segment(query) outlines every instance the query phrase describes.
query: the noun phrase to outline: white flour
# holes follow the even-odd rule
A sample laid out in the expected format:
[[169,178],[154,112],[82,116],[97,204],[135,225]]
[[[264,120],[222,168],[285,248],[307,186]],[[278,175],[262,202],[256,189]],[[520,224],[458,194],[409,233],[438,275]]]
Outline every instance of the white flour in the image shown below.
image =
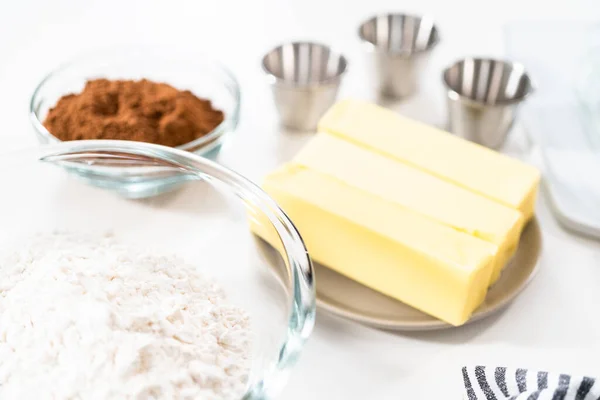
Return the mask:
[[228,304],[221,288],[190,265],[175,257],[158,256],[121,244],[112,237],[70,233],[52,233],[33,237],[22,247],[0,261],[0,400],[86,399],[239,399],[245,390],[250,356],[250,329],[248,316],[243,310]]

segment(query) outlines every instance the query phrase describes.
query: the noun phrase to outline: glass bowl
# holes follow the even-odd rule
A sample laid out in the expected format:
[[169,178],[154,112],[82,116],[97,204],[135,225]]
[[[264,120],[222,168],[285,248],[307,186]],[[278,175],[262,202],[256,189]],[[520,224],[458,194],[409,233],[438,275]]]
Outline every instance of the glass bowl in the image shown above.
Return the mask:
[[[5,250],[11,240],[34,233],[58,230],[103,232],[108,230],[124,241],[158,249],[162,252],[179,255],[216,279],[226,291],[231,302],[244,308],[249,312],[252,329],[252,364],[245,399],[261,399],[273,396],[280,390],[313,328],[315,312],[315,291],[312,266],[301,238],[291,222],[271,198],[246,178],[211,161],[188,152],[150,144],[121,141],[72,141],[0,155],[0,181],[5,189],[0,210],[0,250]],[[85,184],[69,171],[78,168],[92,170],[99,168],[107,172],[123,164],[135,165],[139,172],[147,169],[184,175],[181,190],[142,200],[125,199],[111,191]],[[251,224],[271,231],[279,241],[273,244],[281,258],[275,262],[265,255],[264,244],[250,230]]]
[[[229,70],[217,62],[198,54],[160,47],[125,47],[94,51],[62,66],[48,74],[36,87],[30,101],[30,119],[39,141],[44,144],[61,142],[44,127],[43,122],[48,112],[63,95],[81,92],[87,80],[98,78],[138,80],[144,78],[158,82],[165,82],[177,88],[190,90],[198,97],[209,99],[215,107],[223,111],[225,116],[224,121],[211,132],[204,136],[176,148],[189,151],[214,160],[224,142],[236,128],[239,121],[240,109],[240,89],[237,81]],[[154,179],[145,186],[146,191],[140,191],[138,183],[142,177],[138,177],[133,189],[129,191],[127,180],[120,180],[122,196],[134,198],[151,196],[170,190],[175,186],[172,181],[163,181]]]

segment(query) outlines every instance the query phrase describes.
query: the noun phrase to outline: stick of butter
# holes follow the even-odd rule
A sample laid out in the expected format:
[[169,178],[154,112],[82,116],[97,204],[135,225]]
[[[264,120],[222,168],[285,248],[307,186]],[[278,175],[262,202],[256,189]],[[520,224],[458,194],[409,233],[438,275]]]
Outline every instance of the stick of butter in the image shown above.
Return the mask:
[[337,103],[323,116],[319,124],[319,130],[342,137],[384,155],[406,163],[522,212],[526,221],[532,217],[540,176],[538,170],[531,166],[484,147],[419,122],[402,117],[394,112],[366,102],[354,100],[345,100]]
[[[460,325],[466,322],[472,313],[484,300],[492,271],[492,261],[498,249],[496,245],[438,223],[419,214],[411,212],[390,201],[355,188],[321,173],[301,167],[287,165],[269,175],[263,183],[264,190],[273,197],[294,222],[302,236],[313,259],[338,272],[371,288],[454,325]],[[252,224],[253,231],[269,242],[278,240],[262,228],[264,224]]]
[[447,182],[423,171],[368,150],[340,138],[324,133],[318,133],[297,155],[291,162],[328,175],[358,189],[362,190],[448,226],[497,245],[499,249],[494,261],[494,265],[490,283],[495,282],[504,266],[516,250],[524,222],[522,214],[518,211],[463,188]]

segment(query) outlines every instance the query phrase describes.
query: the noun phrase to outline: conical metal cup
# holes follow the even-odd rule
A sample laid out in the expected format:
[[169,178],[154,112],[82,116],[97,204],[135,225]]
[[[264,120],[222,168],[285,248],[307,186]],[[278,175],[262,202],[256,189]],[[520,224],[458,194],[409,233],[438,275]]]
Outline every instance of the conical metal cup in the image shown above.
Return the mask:
[[459,136],[482,145],[496,149],[503,144],[514,122],[518,107],[533,90],[532,82],[523,65],[513,62],[484,58],[466,58],[456,62],[443,71],[443,81],[446,88],[448,107],[448,127],[451,132]]
[[345,57],[322,44],[306,42],[294,42],[279,46],[271,50],[263,57],[262,66],[270,81],[276,106],[282,125],[290,129],[306,131],[316,129],[319,119],[333,104],[336,98],[342,77],[346,71],[348,63]]
[[366,44],[371,60],[371,67],[376,77],[379,91],[381,95],[394,98],[405,98],[414,94],[419,89],[419,82],[427,65],[430,53],[440,40],[439,31],[430,17],[401,14],[387,14],[373,17],[362,23],[359,28],[359,37]]

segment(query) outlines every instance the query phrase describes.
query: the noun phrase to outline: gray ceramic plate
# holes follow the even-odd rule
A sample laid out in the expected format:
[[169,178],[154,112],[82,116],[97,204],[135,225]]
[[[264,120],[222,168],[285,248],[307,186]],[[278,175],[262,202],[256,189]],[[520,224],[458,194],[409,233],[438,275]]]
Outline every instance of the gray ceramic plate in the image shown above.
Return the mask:
[[[452,326],[401,302],[381,294],[315,262],[315,270],[317,286],[317,304],[320,309],[342,317],[374,327],[388,330],[405,331],[435,330],[448,328]],[[539,225],[535,217],[525,228],[522,234],[518,250],[503,272],[500,278],[489,290],[485,301],[475,312],[468,322],[472,322],[493,314],[508,305],[525,287],[533,277],[537,270],[542,241]],[[272,258],[275,252],[269,245],[261,241],[267,255]]]

